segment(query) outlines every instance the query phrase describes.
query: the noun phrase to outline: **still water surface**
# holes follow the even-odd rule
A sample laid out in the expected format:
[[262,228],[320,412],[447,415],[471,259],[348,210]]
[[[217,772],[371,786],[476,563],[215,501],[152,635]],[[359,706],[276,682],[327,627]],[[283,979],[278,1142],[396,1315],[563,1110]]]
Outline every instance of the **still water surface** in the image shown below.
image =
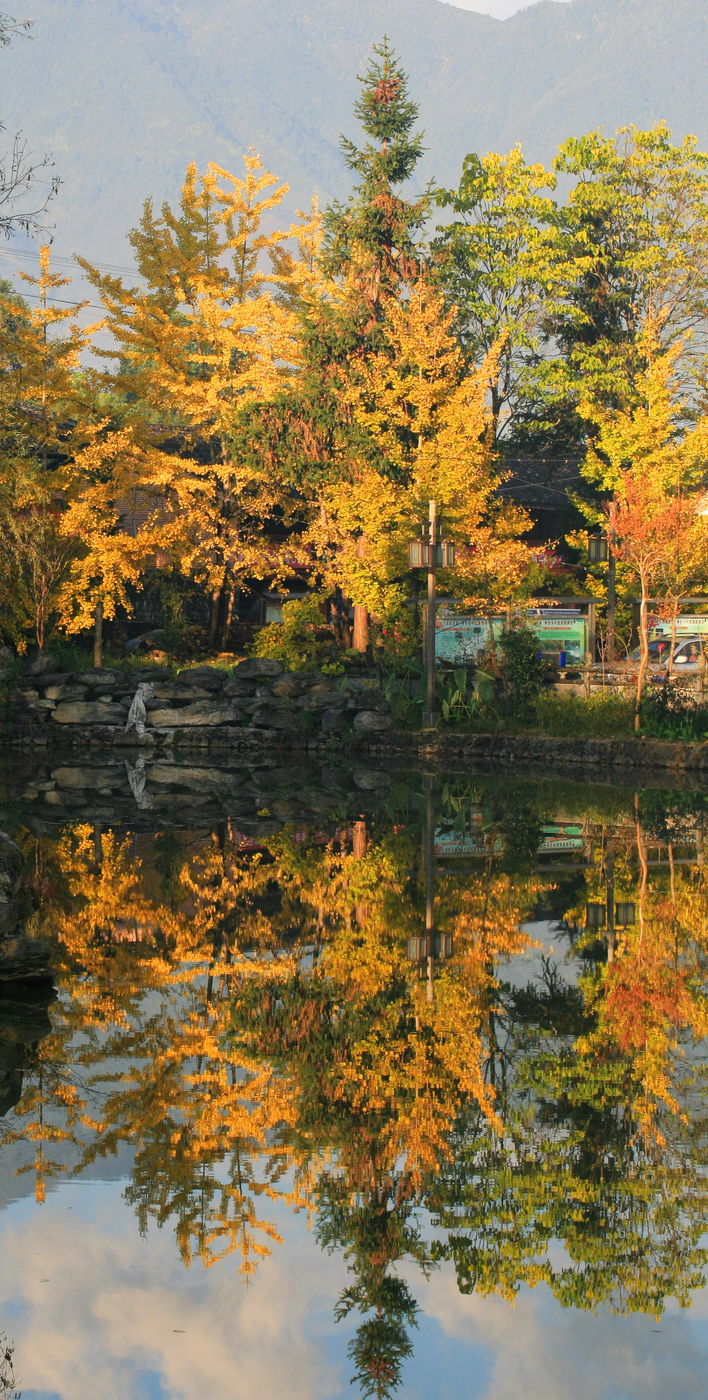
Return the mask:
[[705,1264],[705,965],[708,925],[704,854],[708,800],[701,791],[642,791],[478,774],[386,773],[365,769],[206,768],[95,762],[8,774],[0,798],[0,822],[26,854],[25,925],[53,944],[54,988],[6,991],[0,1008],[0,1326],[14,1347],[14,1367],[24,1400],[338,1400],[347,1395],[430,1400],[698,1400],[706,1394],[708,1322]]

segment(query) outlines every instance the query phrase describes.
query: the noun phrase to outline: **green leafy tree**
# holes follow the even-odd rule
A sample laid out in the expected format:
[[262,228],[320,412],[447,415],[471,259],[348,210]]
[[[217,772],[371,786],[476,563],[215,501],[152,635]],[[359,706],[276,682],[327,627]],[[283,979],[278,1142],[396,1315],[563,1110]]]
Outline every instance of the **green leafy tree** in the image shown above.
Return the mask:
[[440,228],[432,246],[437,275],[455,312],[457,337],[468,364],[477,365],[495,349],[494,374],[488,387],[495,437],[509,437],[528,394],[530,374],[542,353],[547,315],[558,257],[556,232],[557,208],[551,192],[555,189],[555,176],[539,164],[527,164],[519,147],[504,155],[466,155],[458,188],[436,191],[436,203],[451,214],[450,221]]
[[547,321],[548,337],[561,350],[539,366],[538,392],[548,411],[540,416],[576,444],[583,441],[583,417],[573,420],[572,408],[591,395],[608,408],[630,408],[637,399],[639,378],[647,368],[645,332],[653,325],[662,350],[681,343],[683,368],[688,383],[695,382],[695,366],[705,352],[708,312],[708,156],[698,151],[694,137],[674,145],[665,123],[647,131],[627,126],[608,138],[596,131],[563,143],[553,164],[557,177],[574,181],[559,213],[557,257],[553,298]]
[[[419,110],[408,94],[407,78],[386,39],[374,49],[372,59],[361,81],[361,96],[354,109],[369,140],[360,147],[342,137],[344,158],[359,180],[349,201],[332,205],[324,214],[324,241],[312,259],[321,268],[321,276],[303,287],[297,306],[300,322],[301,369],[285,393],[241,422],[237,428],[238,451],[245,450],[256,471],[275,473],[279,480],[288,482],[294,497],[291,521],[326,533],[326,511],[319,488],[346,490],[356,464],[381,457],[352,410],[350,388],[372,353],[385,348],[384,325],[390,303],[406,297],[409,286],[420,276],[422,256],[418,238],[429,205],[427,196],[409,200],[404,191],[422,153],[422,138],[413,132]],[[353,646],[365,651],[368,640],[368,610],[364,599],[354,599]],[[367,539],[359,527],[352,542],[364,554]],[[314,571],[314,580],[322,586],[322,571]]]

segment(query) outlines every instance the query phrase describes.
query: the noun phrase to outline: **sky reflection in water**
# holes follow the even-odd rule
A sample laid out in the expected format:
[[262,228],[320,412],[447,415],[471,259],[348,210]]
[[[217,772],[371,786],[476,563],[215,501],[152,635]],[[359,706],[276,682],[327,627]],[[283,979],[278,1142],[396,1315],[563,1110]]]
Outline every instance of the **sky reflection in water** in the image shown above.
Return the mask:
[[27,856],[26,927],[55,941],[59,1001],[37,1011],[38,1043],[18,1048],[8,997],[0,1011],[0,1075],[11,1062],[20,1101],[0,1121],[0,1324],[12,1342],[24,1400],[167,1400],[364,1395],[515,1400],[695,1400],[704,1394],[708,1341],[701,1235],[703,967],[708,913],[701,855],[706,825],[705,796],[470,779],[358,775],[305,792],[299,775],[235,774],[238,809],[212,775],[155,774],[152,809],[130,810],[130,788],[114,787],[110,814],[79,769],[67,785],[12,779],[13,809],[3,821]]

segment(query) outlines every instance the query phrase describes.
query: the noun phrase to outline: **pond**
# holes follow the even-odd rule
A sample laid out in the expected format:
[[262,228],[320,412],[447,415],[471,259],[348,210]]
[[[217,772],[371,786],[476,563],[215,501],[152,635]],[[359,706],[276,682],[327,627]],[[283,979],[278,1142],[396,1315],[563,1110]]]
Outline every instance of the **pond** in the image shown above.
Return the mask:
[[0,1007],[0,1326],[12,1354],[3,1384],[29,1400],[338,1400],[345,1396],[431,1400],[700,1400],[708,1371],[708,1295],[705,1289],[705,965],[708,937],[705,859],[708,801],[705,792],[566,783],[547,775],[417,772],[277,760],[215,768],[74,758],[7,772],[0,786],[0,825],[23,850],[22,926],[52,946],[52,981],[4,986]]

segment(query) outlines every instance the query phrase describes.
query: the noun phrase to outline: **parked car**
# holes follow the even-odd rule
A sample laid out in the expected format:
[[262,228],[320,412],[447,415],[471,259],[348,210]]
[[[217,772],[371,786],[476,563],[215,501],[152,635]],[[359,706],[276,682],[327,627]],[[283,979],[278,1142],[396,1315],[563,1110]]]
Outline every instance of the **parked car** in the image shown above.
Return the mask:
[[[698,672],[702,652],[708,660],[708,637],[697,635],[677,638],[674,649],[673,666],[677,672]],[[666,637],[652,640],[649,644],[649,656],[650,664],[666,669],[668,665],[670,646],[670,638]],[[631,659],[637,662],[640,658],[640,648],[636,647],[631,654]]]
[[673,658],[673,668],[682,672],[697,672],[700,666],[708,663],[708,641],[705,636],[696,635],[678,641],[675,648]]

